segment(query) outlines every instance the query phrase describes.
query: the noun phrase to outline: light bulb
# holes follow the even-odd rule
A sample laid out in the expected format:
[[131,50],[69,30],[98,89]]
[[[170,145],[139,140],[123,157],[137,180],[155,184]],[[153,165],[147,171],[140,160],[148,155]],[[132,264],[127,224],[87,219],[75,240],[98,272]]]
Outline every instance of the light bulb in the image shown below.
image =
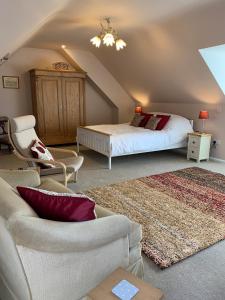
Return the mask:
[[126,48],[126,44],[122,39],[118,39],[117,41],[116,39],[116,47],[117,51],[118,51],[124,48],[125,46]]
[[64,49],[66,48],[66,45],[61,45],[61,48]]
[[93,37],[91,40],[90,40],[92,44],[96,46],[98,49],[100,47],[101,43],[101,38],[98,36]]
[[113,46],[114,42],[115,44],[114,36],[110,33],[106,33],[103,39],[103,43],[107,46]]

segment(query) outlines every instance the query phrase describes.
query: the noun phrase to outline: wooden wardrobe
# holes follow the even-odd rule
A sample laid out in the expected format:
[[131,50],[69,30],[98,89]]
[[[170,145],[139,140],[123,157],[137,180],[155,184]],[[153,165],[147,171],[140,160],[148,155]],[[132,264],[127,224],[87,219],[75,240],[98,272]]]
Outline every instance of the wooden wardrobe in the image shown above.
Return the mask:
[[80,125],[84,125],[84,87],[85,73],[80,73],[73,71],[65,71],[43,70],[34,69],[30,71],[32,95],[33,107],[33,112],[36,118],[36,130],[39,137],[46,145],[50,145],[72,143],[76,142],[76,130]]

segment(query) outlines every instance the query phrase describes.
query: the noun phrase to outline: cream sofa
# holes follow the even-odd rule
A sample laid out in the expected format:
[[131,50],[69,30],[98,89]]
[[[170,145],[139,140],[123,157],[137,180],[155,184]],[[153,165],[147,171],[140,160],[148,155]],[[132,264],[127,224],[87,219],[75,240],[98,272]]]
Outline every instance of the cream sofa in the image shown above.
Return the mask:
[[32,170],[20,171],[6,171],[0,170],[0,296],[0,300],[69,300],[84,299],[88,291],[94,287],[120,265],[139,277],[143,277],[143,267],[140,244],[141,236],[141,228],[139,224],[132,222],[126,217],[122,215],[117,215],[97,205],[96,208],[97,220],[78,223],[65,223],[46,220],[39,218],[36,214],[15,191],[16,185],[24,185],[59,192],[73,192],[55,181],[48,179],[41,182],[38,173]]

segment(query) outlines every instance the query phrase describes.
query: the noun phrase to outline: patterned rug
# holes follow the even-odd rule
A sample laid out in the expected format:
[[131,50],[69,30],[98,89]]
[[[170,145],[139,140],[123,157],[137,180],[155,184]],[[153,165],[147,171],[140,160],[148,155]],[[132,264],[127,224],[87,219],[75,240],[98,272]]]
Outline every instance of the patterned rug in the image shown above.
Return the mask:
[[150,176],[93,189],[85,193],[97,201],[100,205],[118,213],[128,216],[130,219],[142,224],[143,233],[142,248],[144,253],[162,268],[168,267],[212,245],[225,238],[225,176],[217,173],[194,167],[166,173]]

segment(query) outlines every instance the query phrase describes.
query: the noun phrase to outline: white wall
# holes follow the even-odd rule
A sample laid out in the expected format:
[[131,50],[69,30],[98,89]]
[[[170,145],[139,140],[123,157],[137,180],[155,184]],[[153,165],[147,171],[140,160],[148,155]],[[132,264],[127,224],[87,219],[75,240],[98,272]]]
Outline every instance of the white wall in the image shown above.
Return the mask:
[[85,92],[86,104],[85,102],[86,121],[86,125],[91,125],[96,124],[94,125],[103,124],[116,123],[118,113],[116,107],[106,99],[105,98],[105,97],[100,95],[96,88],[90,81],[86,81]]
[[[20,84],[20,89],[7,89],[2,87],[2,82],[0,82],[0,115],[5,115],[9,117],[13,117],[28,114],[32,114],[32,104],[30,87],[29,70],[35,68],[51,69],[52,63],[59,61],[65,61],[65,59],[57,52],[53,50],[30,48],[22,48],[13,54],[10,60],[0,67],[0,76],[19,76]],[[90,83],[86,82],[86,118],[87,124],[109,123],[113,122],[115,112],[114,107],[103,98],[103,96],[98,93]]]
[[56,52],[52,50],[39,49],[31,48],[22,48],[13,54],[10,60],[4,64],[0,68],[0,76],[19,76],[19,81],[20,89],[9,89],[3,88],[2,81],[0,87],[0,114],[10,117],[18,116],[32,113],[32,104],[31,97],[30,80],[28,71],[33,68],[50,68],[52,63],[62,60],[62,57]]
[[120,84],[105,67],[91,52],[75,49],[70,48],[66,48],[64,51],[66,55],[88,73],[88,75],[90,78],[98,87],[111,101],[118,109],[118,116],[119,122],[126,122],[130,119],[133,114],[134,108],[134,101],[123,88]]

